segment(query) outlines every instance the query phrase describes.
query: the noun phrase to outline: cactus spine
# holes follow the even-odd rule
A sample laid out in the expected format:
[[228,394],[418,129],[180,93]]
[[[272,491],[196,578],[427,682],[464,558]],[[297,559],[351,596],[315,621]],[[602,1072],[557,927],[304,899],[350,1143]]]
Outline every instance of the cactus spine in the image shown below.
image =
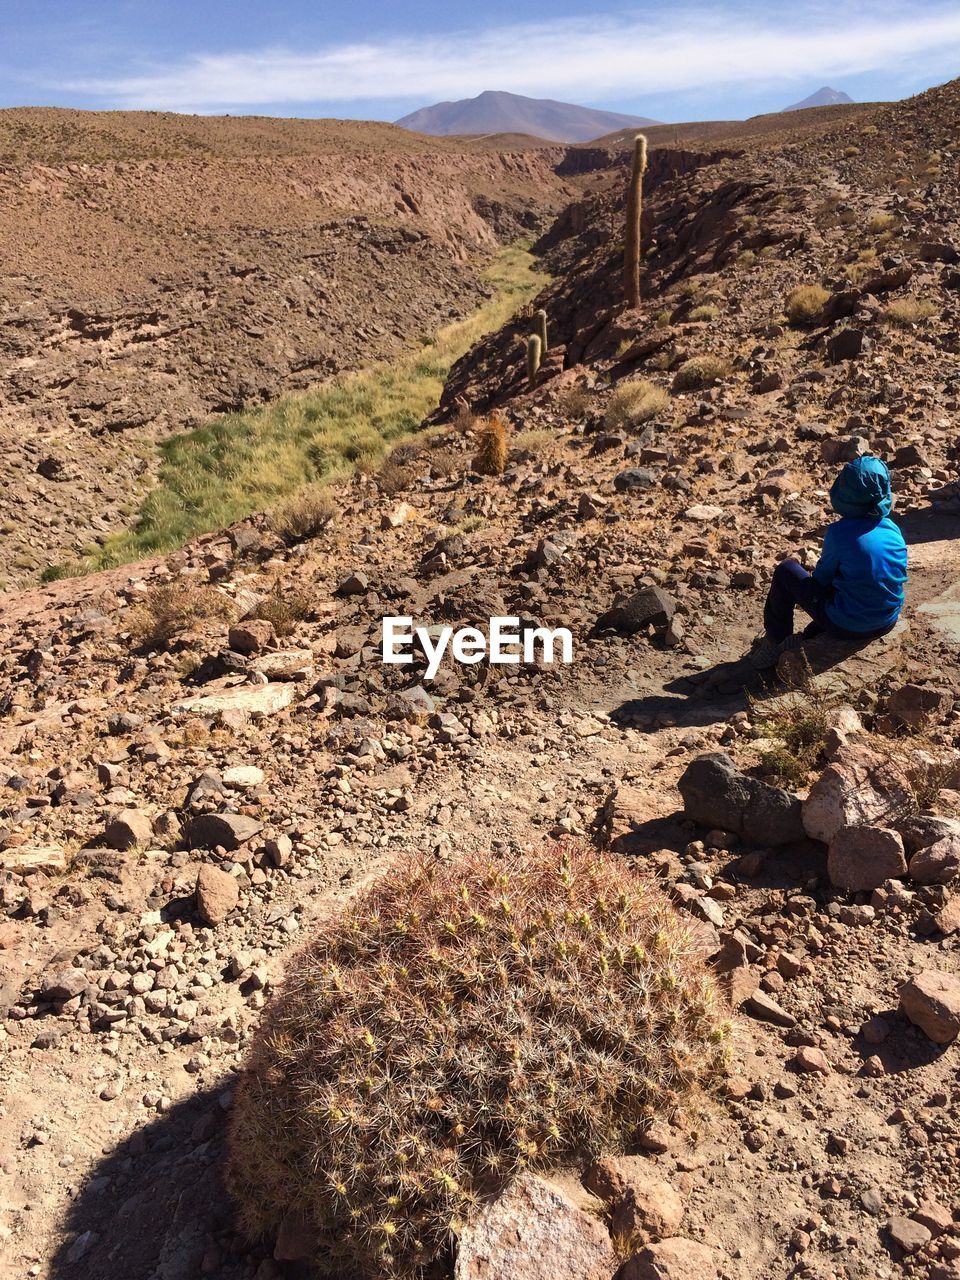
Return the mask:
[[536,386],[541,362],[542,350],[541,336],[535,333],[530,335],[527,340],[526,353],[526,359],[528,386],[532,391]]
[[535,332],[540,337],[541,345],[541,356],[545,355],[549,347],[548,339],[547,314],[544,309],[539,309],[536,313],[536,327]]
[[642,204],[642,185],[647,159],[647,141],[645,135],[637,134],[635,141],[634,156],[627,197],[625,248],[624,257],[624,277],[625,297],[628,307],[635,308],[640,305],[640,272]]

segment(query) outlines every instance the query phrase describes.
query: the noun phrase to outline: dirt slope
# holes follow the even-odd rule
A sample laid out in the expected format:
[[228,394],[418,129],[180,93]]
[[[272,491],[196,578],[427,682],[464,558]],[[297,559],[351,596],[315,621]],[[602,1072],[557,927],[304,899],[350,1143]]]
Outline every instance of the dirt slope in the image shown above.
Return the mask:
[[388,356],[477,306],[477,264],[498,239],[533,234],[574,189],[555,174],[564,149],[505,151],[414,137],[399,128],[350,122],[206,119],[148,114],[21,110],[0,112],[0,448],[9,478],[0,514],[0,569],[13,581],[123,521],[153,459],[152,441],[168,432],[189,429],[210,414],[275,397],[339,371]]

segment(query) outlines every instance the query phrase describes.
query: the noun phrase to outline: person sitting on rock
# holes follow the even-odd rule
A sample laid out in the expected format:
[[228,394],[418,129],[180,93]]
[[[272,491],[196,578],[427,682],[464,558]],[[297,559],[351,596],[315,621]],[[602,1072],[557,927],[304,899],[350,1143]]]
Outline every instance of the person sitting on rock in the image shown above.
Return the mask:
[[[749,657],[759,671],[774,666],[783,650],[798,647],[806,640],[823,634],[859,643],[884,635],[894,627],[902,610],[907,572],[907,548],[898,526],[889,518],[893,503],[890,476],[886,465],[876,457],[864,456],[846,464],[830,489],[830,502],[841,518],[826,528],[821,557],[811,575],[798,561],[789,558],[776,566],[764,609],[764,634],[755,641]],[[812,620],[798,638],[794,636],[794,607],[799,606]]]

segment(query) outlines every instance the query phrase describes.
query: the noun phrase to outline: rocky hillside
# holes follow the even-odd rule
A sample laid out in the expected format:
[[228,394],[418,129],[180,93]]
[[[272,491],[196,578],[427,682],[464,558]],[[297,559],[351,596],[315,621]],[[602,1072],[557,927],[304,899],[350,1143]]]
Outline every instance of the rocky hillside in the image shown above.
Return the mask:
[[501,151],[418,138],[392,126],[333,122],[203,119],[123,113],[0,111],[0,447],[10,479],[0,513],[0,572],[15,581],[127,521],[134,498],[151,478],[157,438],[195,426],[209,415],[276,397],[336,372],[387,357],[475,308],[481,296],[477,264],[499,240],[534,234],[575,188],[556,174],[563,149]]
[[[956,85],[841,127],[831,118],[650,157],[643,308],[625,313],[619,300],[623,170],[565,211],[540,243],[556,278],[542,296],[552,341],[536,387],[526,387],[520,347],[533,318],[522,316],[460,363],[433,432],[396,451],[379,473],[341,486],[319,532],[283,539],[262,516],[198,541],[166,559],[6,597],[0,630],[0,995],[2,1248],[13,1272],[42,1277],[267,1280],[316,1274],[308,1232],[249,1242],[221,1186],[226,1118],[259,1015],[296,947],[362,885],[414,849],[444,863],[476,848],[515,852],[543,840],[591,841],[664,890],[710,960],[732,1026],[729,1071],[720,1090],[647,1126],[632,1149],[544,1179],[529,1173],[461,1236],[456,1276],[542,1280],[544,1256],[556,1280],[900,1280],[956,1280],[960,1273],[960,640],[960,520],[928,502],[929,491],[955,476],[960,235]],[[912,568],[904,626],[883,643],[838,656],[820,679],[763,680],[744,659],[773,566],[786,554],[815,559],[837,463],[869,449],[890,462]],[[380,662],[382,617],[406,614],[423,627],[485,625],[494,614],[572,630],[574,662],[509,666],[444,662],[430,681],[422,651],[408,667]],[[477,412],[499,408],[505,457]]]

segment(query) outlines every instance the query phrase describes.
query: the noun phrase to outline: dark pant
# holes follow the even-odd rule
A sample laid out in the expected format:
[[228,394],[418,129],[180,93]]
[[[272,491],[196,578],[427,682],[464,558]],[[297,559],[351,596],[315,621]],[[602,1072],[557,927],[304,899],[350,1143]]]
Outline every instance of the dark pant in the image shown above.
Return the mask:
[[781,643],[794,633],[794,610],[797,605],[813,619],[802,632],[804,638],[811,638],[824,633],[850,640],[865,642],[887,634],[895,624],[870,632],[852,632],[839,627],[830,621],[826,613],[826,603],[829,597],[829,590],[824,588],[795,560],[789,559],[780,563],[774,571],[764,610],[764,625],[766,637],[775,643]]
[[782,642],[794,633],[794,610],[797,605],[812,618],[803,634],[809,638],[828,630],[835,633],[840,630],[832,626],[826,616],[825,607],[827,593],[797,561],[789,559],[780,563],[774,571],[764,610],[764,628],[767,637],[775,643]]

